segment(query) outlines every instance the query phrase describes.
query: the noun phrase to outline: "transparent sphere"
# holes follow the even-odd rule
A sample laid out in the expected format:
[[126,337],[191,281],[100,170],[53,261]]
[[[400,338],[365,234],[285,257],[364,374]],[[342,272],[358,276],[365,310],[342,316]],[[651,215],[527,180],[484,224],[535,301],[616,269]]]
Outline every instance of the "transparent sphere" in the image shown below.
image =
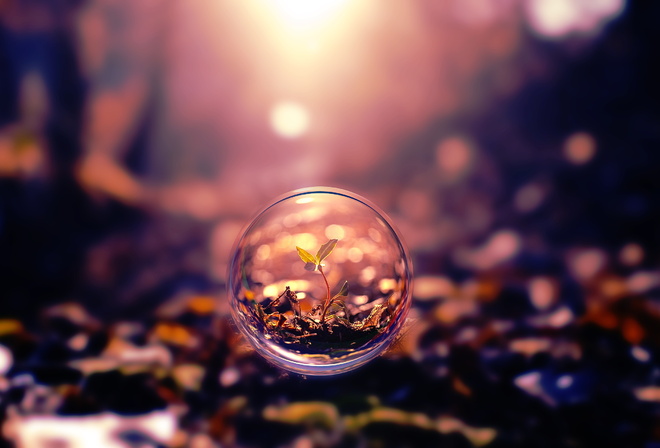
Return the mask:
[[406,249],[388,217],[375,206],[360,196],[345,190],[320,187],[293,191],[277,199],[254,218],[238,238],[229,269],[228,286],[232,312],[236,325],[258,352],[271,362],[285,369],[308,375],[330,375],[351,370],[378,356],[390,345],[403,325],[411,302],[412,266]]

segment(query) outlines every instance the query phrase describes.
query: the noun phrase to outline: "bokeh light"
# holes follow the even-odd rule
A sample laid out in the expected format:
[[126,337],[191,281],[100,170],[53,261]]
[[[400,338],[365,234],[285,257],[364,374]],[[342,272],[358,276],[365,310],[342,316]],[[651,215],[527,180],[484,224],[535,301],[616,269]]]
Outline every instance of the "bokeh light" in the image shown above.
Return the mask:
[[596,153],[596,142],[592,136],[583,132],[582,132],[571,135],[566,142],[564,148],[564,153],[567,160],[574,165],[582,165],[588,163],[593,158]]
[[551,39],[564,38],[572,34],[591,34],[599,30],[603,23],[621,14],[625,5],[625,0],[599,0],[595,1],[583,0],[528,0],[526,4],[531,26],[533,30],[543,37]]
[[310,126],[310,119],[308,111],[302,106],[293,102],[283,102],[275,105],[272,109],[270,115],[270,122],[273,129],[280,136],[287,138],[296,138],[305,134]]

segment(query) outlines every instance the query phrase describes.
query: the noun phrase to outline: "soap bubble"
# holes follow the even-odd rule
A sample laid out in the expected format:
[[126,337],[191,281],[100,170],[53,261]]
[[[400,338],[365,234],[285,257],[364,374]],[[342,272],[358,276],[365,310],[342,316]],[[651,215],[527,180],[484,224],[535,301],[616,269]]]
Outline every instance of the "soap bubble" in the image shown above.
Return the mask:
[[307,375],[330,375],[349,371],[362,365],[383,353],[396,337],[404,323],[411,302],[412,266],[407,250],[388,217],[368,200],[348,191],[324,187],[296,190],[278,198],[255,217],[238,238],[229,269],[228,286],[233,316],[237,326],[257,352],[276,365],[288,370]]

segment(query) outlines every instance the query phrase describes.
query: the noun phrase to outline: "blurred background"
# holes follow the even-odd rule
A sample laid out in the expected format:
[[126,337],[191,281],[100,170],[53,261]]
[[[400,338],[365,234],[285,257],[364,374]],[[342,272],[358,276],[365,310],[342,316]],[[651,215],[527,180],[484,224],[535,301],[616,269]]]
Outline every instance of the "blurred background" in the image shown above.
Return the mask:
[[[618,0],[422,0],[383,2],[372,0],[261,0],[198,2],[175,0],[0,0],[0,446],[35,447],[406,447],[660,447],[660,218],[658,214],[660,121],[659,3]],[[390,214],[409,246],[415,269],[414,301],[408,328],[390,353],[358,371],[332,378],[305,378],[277,370],[245,346],[231,324],[225,290],[227,265],[236,236],[254,213],[288,190],[315,185],[341,187],[365,196]]]

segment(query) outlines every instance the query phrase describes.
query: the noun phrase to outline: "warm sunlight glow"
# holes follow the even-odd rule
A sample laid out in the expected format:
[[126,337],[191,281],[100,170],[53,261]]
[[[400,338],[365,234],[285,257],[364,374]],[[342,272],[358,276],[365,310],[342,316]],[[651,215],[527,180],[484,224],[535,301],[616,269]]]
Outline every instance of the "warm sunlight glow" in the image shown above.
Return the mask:
[[316,0],[312,1],[306,0],[266,0],[266,2],[274,11],[278,17],[286,26],[298,29],[311,29],[320,26],[326,21],[334,17],[348,0]]
[[270,116],[270,122],[273,129],[276,133],[282,137],[291,139],[299,137],[306,133],[309,127],[310,120],[308,111],[304,107],[297,103],[291,102],[282,102],[275,105],[271,111]]

